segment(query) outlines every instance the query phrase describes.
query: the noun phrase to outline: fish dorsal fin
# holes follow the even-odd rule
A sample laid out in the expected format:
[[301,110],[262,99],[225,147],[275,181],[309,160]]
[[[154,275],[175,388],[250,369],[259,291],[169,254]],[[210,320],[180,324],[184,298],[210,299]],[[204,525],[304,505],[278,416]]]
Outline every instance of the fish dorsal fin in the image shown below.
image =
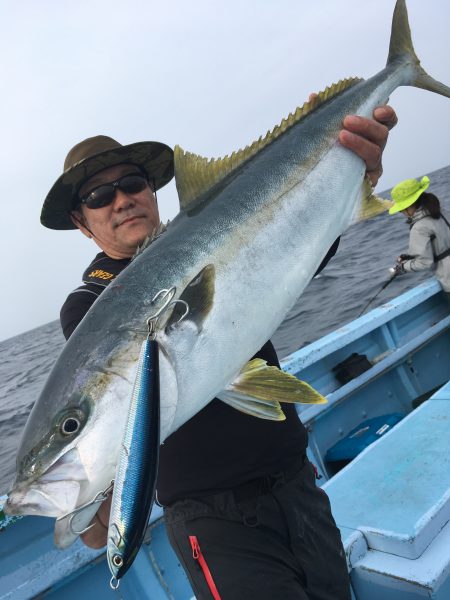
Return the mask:
[[224,390],[216,395],[219,399],[241,411],[262,418],[276,420],[281,420],[285,418],[279,403],[285,402],[290,403],[302,403],[317,404],[326,402],[325,398],[308,384],[274,366],[270,366],[262,359],[256,358],[248,362],[241,371],[236,379]]
[[187,210],[194,205],[195,201],[249,159],[271,143],[281,135],[316,109],[345,90],[359,82],[361,78],[348,78],[330,86],[313,97],[297,109],[265,135],[246,147],[222,158],[210,159],[185,151],[178,144],[174,149],[175,176],[181,209]]

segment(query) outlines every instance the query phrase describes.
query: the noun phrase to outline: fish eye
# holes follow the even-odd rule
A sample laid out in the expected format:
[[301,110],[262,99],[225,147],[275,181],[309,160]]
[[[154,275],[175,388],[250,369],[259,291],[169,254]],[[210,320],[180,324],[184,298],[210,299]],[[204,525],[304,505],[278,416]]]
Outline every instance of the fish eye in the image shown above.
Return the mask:
[[[78,436],[88,421],[90,410],[89,402],[82,398],[81,401],[77,398],[74,399],[77,401],[77,406],[69,406],[64,409],[55,416],[53,432],[58,436],[58,439]],[[65,438],[64,444],[67,440]]]
[[80,427],[80,421],[72,416],[67,418],[63,421],[61,425],[60,430],[63,435],[68,436],[73,434],[77,432]]

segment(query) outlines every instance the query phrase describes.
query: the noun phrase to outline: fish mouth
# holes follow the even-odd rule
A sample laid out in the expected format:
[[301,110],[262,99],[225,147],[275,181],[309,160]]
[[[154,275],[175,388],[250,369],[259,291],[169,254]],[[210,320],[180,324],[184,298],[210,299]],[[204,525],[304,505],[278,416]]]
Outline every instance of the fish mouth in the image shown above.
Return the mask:
[[37,484],[24,489],[17,488],[11,491],[4,506],[4,512],[8,515],[36,515],[52,517],[57,517],[67,513],[73,509],[79,494],[80,488],[79,481],[63,481],[41,484]]
[[81,484],[88,479],[87,475],[78,453],[77,449],[71,449],[63,455],[53,464],[36,480],[17,483],[9,493],[3,510],[9,516],[26,515],[36,515],[52,517],[60,517],[74,510],[79,496]]

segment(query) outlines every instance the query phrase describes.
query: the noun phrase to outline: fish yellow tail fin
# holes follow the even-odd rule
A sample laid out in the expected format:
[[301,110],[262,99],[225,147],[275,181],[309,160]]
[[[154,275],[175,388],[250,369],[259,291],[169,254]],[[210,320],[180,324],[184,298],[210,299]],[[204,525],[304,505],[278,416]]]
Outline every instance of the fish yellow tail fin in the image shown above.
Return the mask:
[[421,65],[413,47],[405,0],[397,0],[393,16],[390,45],[387,66],[399,62],[410,62],[414,67],[416,77],[411,81],[409,85],[437,93],[450,98],[450,88],[428,75]]

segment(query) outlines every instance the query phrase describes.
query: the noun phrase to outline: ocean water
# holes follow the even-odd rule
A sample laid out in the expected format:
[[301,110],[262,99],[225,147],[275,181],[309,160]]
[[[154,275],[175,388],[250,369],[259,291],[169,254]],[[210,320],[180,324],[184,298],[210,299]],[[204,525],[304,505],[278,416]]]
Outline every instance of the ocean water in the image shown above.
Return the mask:
[[[366,304],[389,278],[388,268],[394,264],[397,256],[408,249],[409,228],[404,217],[400,215],[392,216],[385,214],[370,221],[353,226],[342,236],[338,252],[322,273],[311,282],[290,313],[272,338],[280,357],[284,357],[301,347],[317,339],[357,317]],[[65,343],[57,320],[0,343],[0,495],[7,492],[15,470],[15,455],[26,419],[45,382],[47,375]],[[431,276],[430,271],[398,277],[378,296],[368,310],[386,302]],[[440,199],[444,207],[450,211],[450,165],[431,174],[432,190]],[[74,288],[77,282],[77,274],[74,274]],[[389,197],[388,192],[380,194]]]

